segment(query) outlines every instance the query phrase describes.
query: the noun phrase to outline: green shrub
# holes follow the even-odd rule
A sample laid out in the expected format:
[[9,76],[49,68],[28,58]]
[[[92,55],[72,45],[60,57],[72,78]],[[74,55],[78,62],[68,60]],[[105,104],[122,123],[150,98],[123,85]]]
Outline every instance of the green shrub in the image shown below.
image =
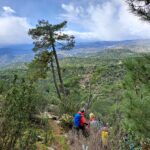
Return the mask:
[[60,124],[62,128],[63,127],[64,130],[67,131],[72,128],[73,124],[73,116],[72,116],[68,114],[63,114],[60,120]]

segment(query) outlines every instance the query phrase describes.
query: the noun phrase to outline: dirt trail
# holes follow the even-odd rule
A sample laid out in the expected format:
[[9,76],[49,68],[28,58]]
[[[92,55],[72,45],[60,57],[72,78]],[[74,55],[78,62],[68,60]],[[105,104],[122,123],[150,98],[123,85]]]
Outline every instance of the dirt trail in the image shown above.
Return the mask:
[[37,150],[70,150],[70,147],[68,143],[68,138],[63,130],[60,126],[59,124],[59,120],[57,118],[59,117],[52,115],[54,114],[51,114],[47,112],[44,113],[40,115],[43,117],[47,117],[49,118],[48,121],[49,125],[52,130],[53,135],[54,139],[50,145],[49,146],[43,145],[45,144],[39,144],[38,142],[37,146]]
[[52,146],[54,149],[55,150],[69,150],[69,145],[67,143],[67,139],[64,135],[63,129],[59,126],[56,120],[54,120],[50,119],[49,122],[49,123],[52,128],[54,137],[55,137],[55,140]]
[[53,130],[53,132],[55,136],[59,136],[63,134],[63,130],[62,129],[55,120],[51,120],[50,118],[49,123]]

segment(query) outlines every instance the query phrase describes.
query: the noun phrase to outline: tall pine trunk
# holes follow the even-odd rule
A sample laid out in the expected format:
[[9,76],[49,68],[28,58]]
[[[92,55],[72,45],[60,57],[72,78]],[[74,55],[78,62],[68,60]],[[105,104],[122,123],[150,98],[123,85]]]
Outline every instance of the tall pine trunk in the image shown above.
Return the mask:
[[51,66],[53,77],[54,83],[59,100],[60,98],[61,100],[61,95],[58,87],[55,73],[53,61],[53,57],[50,64],[51,64]]
[[52,47],[54,56],[56,61],[57,70],[59,79],[62,92],[64,95],[65,97],[66,93],[65,95],[65,90],[63,81],[61,73],[61,71],[58,59],[55,47],[54,43],[52,43]]

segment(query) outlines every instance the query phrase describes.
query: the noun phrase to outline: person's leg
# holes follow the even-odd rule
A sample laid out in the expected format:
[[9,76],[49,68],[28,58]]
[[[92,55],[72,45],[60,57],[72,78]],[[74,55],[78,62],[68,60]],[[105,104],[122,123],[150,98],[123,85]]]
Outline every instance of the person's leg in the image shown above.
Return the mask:
[[108,144],[108,139],[106,138],[105,137],[103,143],[104,141],[103,145],[104,143],[104,149],[107,150]]
[[80,128],[82,132],[82,134],[84,137],[88,137],[89,135],[88,131],[86,130],[85,126],[81,126]]
[[79,127],[75,127],[74,125],[73,129],[73,133],[74,135],[79,137]]
[[79,129],[80,131],[79,127],[76,127],[76,134],[79,139]]

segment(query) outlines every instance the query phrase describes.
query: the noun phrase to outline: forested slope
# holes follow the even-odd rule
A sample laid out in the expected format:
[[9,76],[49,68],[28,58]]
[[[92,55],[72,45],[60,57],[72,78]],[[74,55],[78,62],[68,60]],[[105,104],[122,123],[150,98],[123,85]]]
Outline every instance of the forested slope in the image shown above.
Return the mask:
[[[94,56],[85,58],[68,58],[60,60],[60,64],[66,92],[65,107],[57,96],[53,80],[52,74],[50,70],[42,76],[36,73],[34,69],[28,64],[24,69],[8,69],[0,71],[0,77],[1,79],[0,84],[1,116],[5,118],[2,122],[1,131],[2,135],[1,140],[6,145],[2,144],[3,148],[10,146],[26,146],[22,144],[29,141],[25,137],[29,135],[33,143],[28,145],[31,149],[36,145],[35,143],[38,139],[39,135],[45,137],[45,142],[50,146],[55,136],[51,133],[51,129],[47,128],[46,120],[39,122],[34,116],[40,115],[43,112],[51,112],[56,115],[61,117],[64,112],[72,116],[74,114],[82,107],[87,107],[87,112],[93,112],[96,116],[99,119],[103,122],[108,122],[112,128],[111,135],[110,134],[111,139],[112,149],[121,145],[118,143],[125,133],[129,133],[132,142],[133,142],[137,148],[140,142],[148,142],[149,138],[149,135],[147,131],[149,128],[149,88],[149,70],[150,62],[149,55],[143,56],[123,58],[125,57],[118,58],[118,54],[114,59],[108,59],[109,57]],[[20,145],[16,145],[16,141],[20,143]],[[7,141],[6,141],[7,137],[11,138]],[[48,133],[50,137],[47,136]],[[32,136],[29,134],[32,133]]]

